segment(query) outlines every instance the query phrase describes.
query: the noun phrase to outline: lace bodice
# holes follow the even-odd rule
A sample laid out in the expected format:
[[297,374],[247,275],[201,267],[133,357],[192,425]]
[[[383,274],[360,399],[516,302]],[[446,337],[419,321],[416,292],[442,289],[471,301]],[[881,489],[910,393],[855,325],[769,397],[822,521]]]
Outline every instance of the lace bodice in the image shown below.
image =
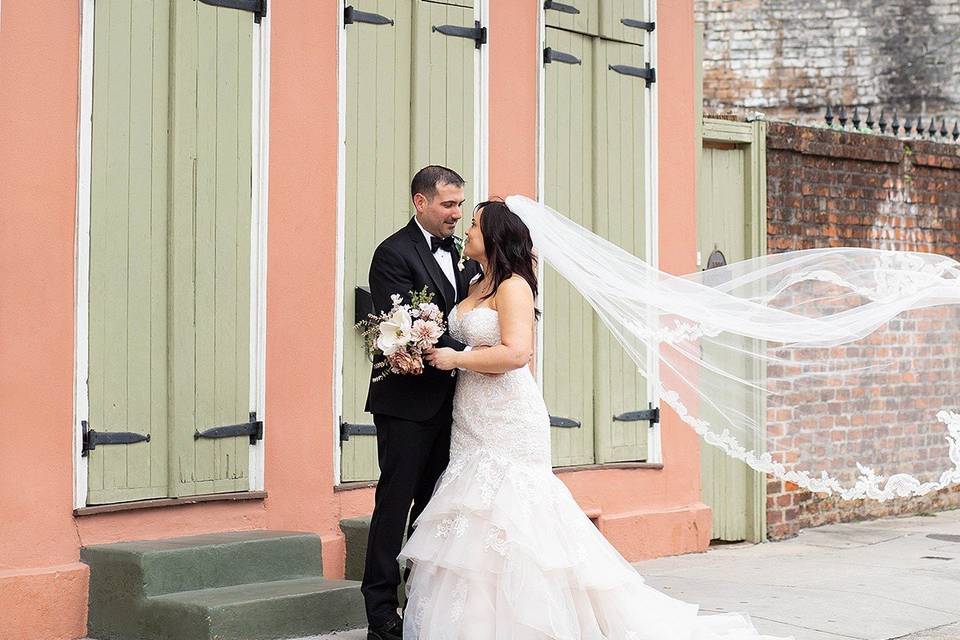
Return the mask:
[[[466,370],[459,373],[454,405],[450,467],[455,469],[460,458],[479,449],[502,462],[526,462],[550,466],[550,444],[549,417],[539,389],[529,369],[524,367],[503,374],[489,375]],[[494,346],[500,343],[501,337],[498,312],[492,308],[481,306],[468,311],[461,318],[456,307],[449,317],[450,333],[454,338],[471,346]]]
[[472,347],[484,345],[493,346],[500,343],[501,337],[498,312],[493,308],[485,306],[478,306],[468,311],[461,317],[459,306],[453,309],[449,319],[450,334],[459,341]]

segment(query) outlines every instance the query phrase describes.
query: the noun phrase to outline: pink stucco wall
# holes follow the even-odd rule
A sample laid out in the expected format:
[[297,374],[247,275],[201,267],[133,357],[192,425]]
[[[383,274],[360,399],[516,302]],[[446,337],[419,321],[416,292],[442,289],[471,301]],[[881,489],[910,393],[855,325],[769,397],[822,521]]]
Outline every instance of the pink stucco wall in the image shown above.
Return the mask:
[[[0,459],[0,600],[8,605],[0,619],[0,638],[40,640],[83,637],[85,629],[87,570],[78,560],[80,546],[120,540],[158,538],[213,531],[265,528],[316,531],[324,540],[324,565],[329,576],[342,575],[344,551],[338,520],[371,511],[372,489],[334,492],[333,379],[334,334],[329,318],[336,273],[335,244],[337,169],[337,1],[287,0],[270,4],[272,40],[267,311],[266,500],[229,503],[210,503],[75,517],[73,513],[72,429],[73,409],[75,244],[80,0],[4,0],[0,9],[0,238],[0,411],[4,425]],[[698,442],[692,433],[666,410],[663,426],[664,469],[588,470],[560,474],[581,504],[629,559],[704,549],[709,539],[709,510],[699,502]],[[659,38],[661,266],[682,273],[694,269],[693,2],[659,1]],[[537,169],[537,2],[490,0],[490,192],[535,194]]]

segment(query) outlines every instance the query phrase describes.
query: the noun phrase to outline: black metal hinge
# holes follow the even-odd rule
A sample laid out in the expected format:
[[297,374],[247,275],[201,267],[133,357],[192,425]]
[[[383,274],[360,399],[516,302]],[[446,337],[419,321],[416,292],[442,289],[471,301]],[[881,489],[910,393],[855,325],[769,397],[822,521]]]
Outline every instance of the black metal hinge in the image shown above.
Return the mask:
[[358,424],[346,423],[341,420],[340,425],[340,441],[348,441],[350,437],[355,435],[374,436],[378,433],[375,425],[367,424]]
[[95,449],[97,445],[106,445],[129,444],[141,442],[149,442],[151,438],[150,434],[142,434],[130,432],[100,432],[90,429],[87,421],[81,421],[82,429],[82,447],[81,456],[87,456],[89,452]]
[[245,423],[215,427],[201,431],[197,430],[194,434],[194,439],[211,439],[226,438],[244,436],[249,436],[250,444],[256,444],[256,442],[263,439],[263,421],[257,419],[257,412],[250,412],[249,417],[249,421]]
[[344,25],[358,23],[362,23],[378,25],[393,25],[394,21],[387,17],[379,14],[360,11],[351,6],[344,7]]
[[480,49],[482,45],[487,44],[487,27],[482,27],[480,21],[475,21],[475,27],[465,27],[453,25],[441,25],[432,27],[432,31],[440,33],[444,35],[456,37],[461,37],[474,40],[476,49]]
[[580,14],[580,10],[575,6],[551,0],[545,0],[543,7],[546,10],[552,10],[573,15]]
[[655,68],[651,67],[649,63],[645,63],[643,68],[624,65],[608,65],[608,69],[612,70],[620,74],[640,78],[645,80],[646,87],[650,87],[656,80],[656,73]]
[[572,419],[554,416],[550,415],[550,427],[567,428],[579,428],[582,426],[580,422]]
[[645,30],[649,33],[655,30],[655,22],[650,22],[627,18],[621,19],[621,23],[626,26]]
[[612,417],[614,421],[627,422],[632,422],[649,421],[651,427],[655,424],[659,423],[660,417],[659,407],[653,407],[652,404],[649,404],[650,409],[625,412]]
[[253,13],[255,22],[259,24],[264,16],[265,18],[267,11],[267,0],[199,0],[205,4],[212,6],[228,8],[246,11]]
[[548,47],[544,49],[543,56],[543,60],[544,64],[548,64],[554,62],[577,65],[581,64],[581,60],[571,54],[565,53]]

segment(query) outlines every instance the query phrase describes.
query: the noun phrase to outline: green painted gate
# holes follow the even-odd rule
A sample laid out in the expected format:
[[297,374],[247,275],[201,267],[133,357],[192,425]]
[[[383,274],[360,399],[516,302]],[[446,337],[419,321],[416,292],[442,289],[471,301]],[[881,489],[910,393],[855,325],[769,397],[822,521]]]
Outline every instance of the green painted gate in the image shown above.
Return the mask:
[[[419,167],[439,163],[455,170],[466,179],[464,213],[469,221],[478,169],[474,165],[474,109],[478,83],[474,76],[475,43],[472,39],[445,35],[433,27],[446,25],[474,27],[474,11],[472,1],[437,2],[422,0],[359,0],[350,5],[369,16],[345,26],[346,50],[345,205],[344,217],[341,430],[341,444],[341,482],[374,480],[378,476],[376,439],[370,434],[373,417],[363,411],[372,366],[364,354],[362,343],[353,327],[356,320],[355,288],[366,286],[371,256],[380,241],[407,223],[413,212],[409,191],[410,180]],[[359,426],[361,433],[348,436],[344,424]],[[369,17],[372,13],[391,22]]]
[[195,433],[215,427],[248,423],[250,410],[251,180],[252,165],[253,17],[250,13],[214,7],[191,0],[163,1],[96,0],[93,27],[93,79],[88,316],[88,428],[100,433],[127,433],[150,438],[126,444],[100,444],[87,454],[88,505],[154,498],[247,490],[250,437],[195,438]]
[[[650,94],[644,79],[628,72],[645,69],[644,30],[624,25],[623,20],[643,22],[646,3],[638,0],[582,0],[574,3],[579,14],[546,10],[544,82],[544,201],[555,209],[640,257],[647,257],[647,213],[645,209],[645,114]],[[565,466],[647,460],[649,422],[616,420],[627,412],[648,409],[647,382],[582,297],[550,268],[546,266],[543,287],[543,389],[548,408],[553,417],[552,444],[554,466]]]
[[[702,149],[699,165],[697,196],[698,267],[702,269],[717,262],[729,263],[765,254],[766,249],[765,208],[765,124],[761,122],[746,123],[704,118],[702,129]],[[703,501],[712,507],[713,521],[711,538],[728,541],[745,540],[760,542],[764,538],[765,476],[710,446],[701,444],[701,472]],[[731,389],[731,393],[739,393],[740,410],[763,425],[765,412],[762,394]],[[759,374],[747,369],[749,363],[731,361],[729,353],[712,352],[707,347],[703,353],[704,360],[715,362],[749,379]],[[749,449],[763,450],[763,441],[742,443]],[[703,417],[711,422],[709,407],[702,407]]]

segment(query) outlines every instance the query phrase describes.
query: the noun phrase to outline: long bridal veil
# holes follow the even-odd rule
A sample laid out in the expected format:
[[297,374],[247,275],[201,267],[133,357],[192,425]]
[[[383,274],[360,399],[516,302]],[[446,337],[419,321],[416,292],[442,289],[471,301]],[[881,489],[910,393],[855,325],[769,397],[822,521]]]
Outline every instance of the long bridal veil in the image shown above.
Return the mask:
[[683,276],[666,274],[544,205],[523,196],[509,196],[505,203],[529,226],[538,256],[580,291],[645,376],[654,381],[657,395],[708,443],[753,468],[812,491],[852,499],[885,499],[922,495],[960,483],[960,367],[960,263],[943,255],[858,248],[816,249],[769,255]]

